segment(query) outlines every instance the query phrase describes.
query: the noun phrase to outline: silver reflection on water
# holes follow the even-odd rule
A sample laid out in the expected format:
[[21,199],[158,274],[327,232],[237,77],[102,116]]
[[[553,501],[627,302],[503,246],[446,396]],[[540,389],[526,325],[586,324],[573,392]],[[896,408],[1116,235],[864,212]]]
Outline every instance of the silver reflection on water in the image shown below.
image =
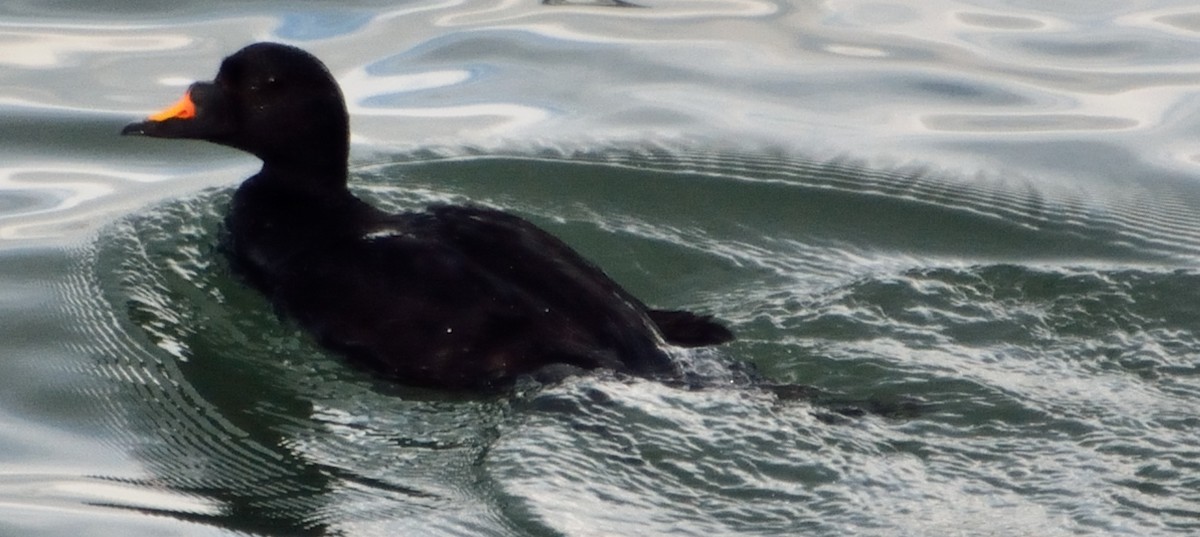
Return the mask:
[[[1195,55],[1200,9],[1190,2],[951,0],[942,2],[717,0],[505,1],[210,2],[175,6],[116,1],[16,3],[0,10],[0,384],[0,533],[70,535],[101,525],[116,534],[479,535],[1191,535],[1200,529],[1196,408],[1200,405],[1200,145],[1200,66]],[[120,139],[120,126],[172,101],[190,81],[211,79],[222,57],[258,39],[291,42],[323,58],[342,84],[353,120],[355,190],[390,211],[465,200],[514,211],[559,235],[651,304],[709,311],[732,323],[741,340],[718,353],[678,355],[707,384],[686,387],[598,375],[508,397],[475,399],[383,385],[322,351],[231,276],[216,245],[230,187],[258,167],[252,159],[209,144]],[[914,416],[840,414],[837,404],[789,399],[744,384],[746,361],[774,381],[808,384],[857,402],[914,397],[929,405]]]

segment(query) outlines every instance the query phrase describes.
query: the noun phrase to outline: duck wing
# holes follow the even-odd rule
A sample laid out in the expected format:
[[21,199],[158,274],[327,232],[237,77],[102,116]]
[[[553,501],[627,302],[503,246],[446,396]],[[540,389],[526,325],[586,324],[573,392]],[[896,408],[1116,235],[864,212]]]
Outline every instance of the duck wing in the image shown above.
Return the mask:
[[[489,259],[511,258],[507,267],[497,266],[511,279],[519,279],[553,293],[568,301],[580,302],[579,307],[593,306],[588,300],[618,300],[633,309],[647,315],[666,342],[677,346],[694,347],[722,344],[734,340],[734,334],[711,316],[678,310],[653,310],[612,281],[603,271],[584,258],[560,240],[523,219],[504,212],[479,207],[441,205],[430,209],[446,226],[451,238],[474,255]],[[556,275],[555,281],[545,281],[545,275]],[[584,287],[589,292],[576,294]]]
[[519,217],[480,207],[436,206],[425,212],[396,215],[369,213],[352,227],[355,233],[303,231],[299,236],[319,238],[296,246],[287,255],[277,252],[267,257],[288,260],[267,267],[271,274],[254,279],[279,307],[315,335],[320,342],[377,371],[407,383],[443,387],[478,388],[505,384],[516,376],[560,365],[586,369],[602,368],[645,375],[674,373],[674,365],[661,347],[662,339],[643,305],[564,243]]
[[619,353],[626,368],[636,372],[663,372],[672,367],[660,347],[663,340],[645,305],[623,289],[600,269],[555,237],[520,217],[500,211],[476,206],[437,205],[429,208],[428,213],[441,243],[453,246],[462,257],[478,267],[501,294],[514,293],[532,298],[568,325],[585,331],[601,346]]
[[735,336],[731,330],[716,320],[713,316],[678,310],[649,310],[648,314],[668,343],[683,347],[699,347],[723,344],[734,340]]

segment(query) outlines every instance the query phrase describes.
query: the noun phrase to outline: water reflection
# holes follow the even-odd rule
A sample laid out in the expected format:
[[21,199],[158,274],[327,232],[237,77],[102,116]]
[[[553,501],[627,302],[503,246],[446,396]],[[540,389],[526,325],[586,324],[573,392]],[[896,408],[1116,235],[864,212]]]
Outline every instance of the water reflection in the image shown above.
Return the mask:
[[[1091,513],[1112,503],[1110,495],[1046,492],[1047,485],[1069,477],[1100,491],[1091,467],[1099,461],[1126,465],[1129,457],[1079,442],[1098,429],[1086,416],[1136,392],[1134,412],[1171,403],[1170,396],[1142,380],[1191,373],[1168,352],[1151,352],[1159,342],[1188,345],[1185,330],[1195,276],[1187,273],[1042,270],[1007,264],[908,270],[958,257],[1153,263],[1195,256],[1200,235],[1181,240],[1175,217],[1154,221],[1154,211],[1114,215],[980,182],[962,189],[961,179],[922,172],[889,175],[848,163],[820,164],[767,155],[689,155],[645,149],[538,158],[461,158],[381,164],[357,170],[357,182],[390,207],[408,207],[453,194],[529,214],[565,239],[597,250],[596,260],[653,301],[682,296],[728,297],[714,302],[746,338],[733,352],[764,361],[779,379],[812,379],[855,395],[921,394],[947,410],[910,426],[868,420],[832,427],[809,412],[751,390],[689,391],[654,383],[588,378],[526,398],[480,400],[383,387],[322,352],[272,313],[264,300],[231,277],[213,246],[229,189],[222,188],[139,212],[104,231],[68,292],[99,376],[119,387],[105,396],[126,425],[119,441],[144,462],[153,479],[133,483],[201,496],[200,506],[134,507],[141,511],[240,530],[306,535],[424,533],[501,535],[581,533],[574,520],[617,534],[643,529],[752,533],[832,532],[843,527],[871,528],[913,511],[950,512],[964,498],[1006,498],[1003,505],[980,503],[963,516],[1004,515],[1016,532],[1067,520],[1026,509],[1043,501]],[[1046,374],[1080,383],[1113,367],[1123,375],[1089,396],[1063,399]],[[1140,356],[1140,360],[1095,360],[1092,344]],[[1137,479],[1130,489],[1149,483],[1178,489],[1178,478]],[[1162,297],[1145,311],[1128,294]],[[999,459],[1011,472],[964,462]],[[904,527],[944,529],[921,518]],[[1108,428],[1124,431],[1121,417]],[[681,276],[663,282],[664,270]],[[662,522],[648,514],[670,512]]]
[[[0,27],[0,45],[10,69],[1,76],[0,102],[19,104],[27,114],[105,110],[117,124],[174,98],[180,83],[210,77],[221,57],[247,42],[264,38],[299,41],[325,59],[343,84],[355,118],[355,143],[377,150],[434,146],[502,147],[536,138],[556,147],[649,139],[707,145],[734,143],[744,149],[778,148],[934,162],[972,172],[990,167],[997,159],[978,144],[966,155],[948,134],[973,133],[1023,143],[1032,148],[1061,132],[1123,135],[1115,142],[1147,156],[1145,165],[1184,170],[1196,169],[1192,158],[1156,158],[1195,123],[1177,119],[1200,77],[1190,66],[1187,42],[1176,37],[1190,28],[1191,12],[1164,4],[1109,17],[1086,16],[1067,6],[1053,8],[1016,3],[928,6],[849,1],[812,5],[727,0],[706,2],[659,2],[625,10],[620,2],[502,3],[483,8],[454,2],[420,2],[399,7],[364,1],[334,11],[311,2],[278,11],[271,2],[251,3],[221,15],[158,17],[149,12],[132,24],[103,17],[54,19],[67,7],[46,4],[41,18]],[[1024,175],[1061,174],[1063,165],[1018,170]],[[10,207],[43,203],[15,190]],[[92,13],[121,12],[120,2]],[[88,145],[82,140],[65,149],[67,153]],[[126,191],[119,186],[107,196],[121,197]]]
[[1185,12],[1181,13],[1174,13],[1163,15],[1150,15],[1145,18],[1150,18],[1153,23],[1169,26],[1173,30],[1188,33],[1200,33],[1200,12]]
[[992,13],[970,12],[959,12],[954,15],[957,19],[966,24],[994,30],[1036,30],[1051,26],[1050,22],[1027,16],[1014,16]]
[[923,119],[923,123],[932,130],[985,132],[990,134],[1018,132],[1121,130],[1136,128],[1140,123],[1132,119],[1116,117],[1101,117],[1063,114],[1043,114],[1019,116],[1007,115],[946,115],[928,116]]
[[132,36],[123,30],[107,29],[102,26],[87,28],[68,28],[52,25],[31,28],[27,25],[0,25],[0,48],[6,52],[0,59],[0,64],[16,69],[65,70],[79,68],[87,63],[87,59],[99,56],[127,54],[162,49],[180,48],[186,46],[191,40],[184,36],[150,35]]
[[[0,222],[11,219],[28,219],[36,216],[57,214],[74,208],[84,203],[110,195],[114,190],[113,183],[126,178],[113,175],[100,176],[85,169],[62,169],[56,170],[33,166],[26,168],[11,168],[0,171],[0,189],[9,190],[0,200]],[[12,240],[39,236],[39,232],[33,231],[46,224],[43,219],[35,224],[18,222],[0,227],[0,238]]]
[[343,8],[307,11],[287,12],[281,18],[275,32],[279,39],[302,41],[325,39],[351,34],[358,31],[373,20],[375,14],[366,10],[357,12]]
[[647,7],[622,0],[542,0],[542,5],[553,6],[564,6],[571,5],[601,7]]
[[[971,531],[974,520],[995,520],[998,534],[1194,532],[1200,504],[1188,479],[1196,424],[1195,262],[1200,258],[1199,113],[1200,68],[1192,58],[1200,11],[1187,2],[956,1],[924,4],[850,0],[817,3],[752,0],[438,1],[224,2],[170,6],[121,1],[0,4],[0,262],[13,263],[12,245],[90,244],[75,267],[23,262],[0,278],[6,382],[0,456],[13,472],[0,477],[5,515],[48,510],[74,521],[61,535],[117,517],[126,530],[166,518],[204,523],[168,526],[177,533],[396,534],[584,534],[597,529],[725,534]],[[344,86],[354,121],[355,181],[390,208],[463,198],[518,210],[573,241],[642,295],[670,304],[694,299],[719,309],[746,336],[733,352],[776,376],[836,389],[917,394],[939,403],[940,413],[906,424],[871,419],[830,428],[806,412],[748,392],[678,392],[669,387],[593,379],[515,403],[388,391],[310,346],[221,268],[211,247],[227,187],[257,167],[246,157],[203,144],[130,144],[115,136],[120,126],[177,97],[181,85],[211,77],[223,55],[262,38],[296,43],[324,58]],[[41,436],[39,425],[8,418],[12,408],[47,408],[54,385],[86,401],[55,412],[105,416],[66,422],[76,436]],[[67,362],[87,381],[15,373]],[[69,342],[70,353],[37,354],[26,348],[35,339]],[[77,445],[136,459],[124,466],[68,449]],[[65,289],[56,299],[35,294],[48,280]],[[74,328],[72,337],[37,326],[52,321]]]

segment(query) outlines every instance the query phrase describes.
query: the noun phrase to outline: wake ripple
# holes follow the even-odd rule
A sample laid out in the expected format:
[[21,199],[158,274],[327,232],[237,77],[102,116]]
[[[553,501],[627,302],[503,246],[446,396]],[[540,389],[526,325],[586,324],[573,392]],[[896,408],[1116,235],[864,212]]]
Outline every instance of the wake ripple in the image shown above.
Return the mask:
[[[1139,186],[1126,191],[1060,192],[1039,187],[1034,178],[960,177],[923,168],[879,170],[855,160],[807,161],[781,154],[755,153],[692,152],[687,150],[646,148],[594,152],[570,150],[545,150],[546,158],[553,161],[590,162],[640,171],[648,170],[729,179],[758,184],[775,184],[902,201],[983,218],[1035,232],[1069,236],[1079,241],[1110,245],[1131,255],[1193,264],[1200,256],[1200,191],[1179,186]],[[490,158],[468,153],[453,158]]]

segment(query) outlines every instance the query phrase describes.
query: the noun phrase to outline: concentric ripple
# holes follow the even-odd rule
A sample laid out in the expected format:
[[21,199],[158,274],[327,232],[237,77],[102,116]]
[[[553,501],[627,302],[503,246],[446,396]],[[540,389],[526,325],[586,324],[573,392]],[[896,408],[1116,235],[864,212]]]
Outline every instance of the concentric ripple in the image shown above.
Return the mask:
[[[498,398],[462,398],[381,384],[320,349],[232,276],[216,247],[228,187],[143,210],[106,228],[78,264],[63,293],[67,311],[88,343],[75,351],[91,357],[84,371],[109,418],[113,441],[138,457],[152,477],[127,485],[177,491],[202,502],[162,506],[156,513],[243,531],[292,534],[437,535],[817,534],[922,535],[955,532],[988,518],[989,530],[1007,535],[1137,534],[1190,531],[1200,527],[1200,502],[1192,476],[1200,465],[1193,411],[1199,398],[1200,273],[1174,267],[1194,254],[1190,239],[1155,242],[1172,219],[1117,205],[1102,211],[1040,194],[1030,186],[952,188],[935,174],[871,171],[849,163],[819,163],[745,155],[713,157],[630,149],[597,154],[435,158],[412,156],[357,167],[357,192],[394,211],[440,201],[483,203],[523,214],[573,245],[652,305],[700,309],[731,321],[741,339],[722,352],[679,356],[710,382],[688,387],[595,375]],[[836,407],[783,398],[741,382],[730,364],[749,362],[771,381],[814,386],[838,402],[907,398],[922,402],[915,416],[845,415]]]

